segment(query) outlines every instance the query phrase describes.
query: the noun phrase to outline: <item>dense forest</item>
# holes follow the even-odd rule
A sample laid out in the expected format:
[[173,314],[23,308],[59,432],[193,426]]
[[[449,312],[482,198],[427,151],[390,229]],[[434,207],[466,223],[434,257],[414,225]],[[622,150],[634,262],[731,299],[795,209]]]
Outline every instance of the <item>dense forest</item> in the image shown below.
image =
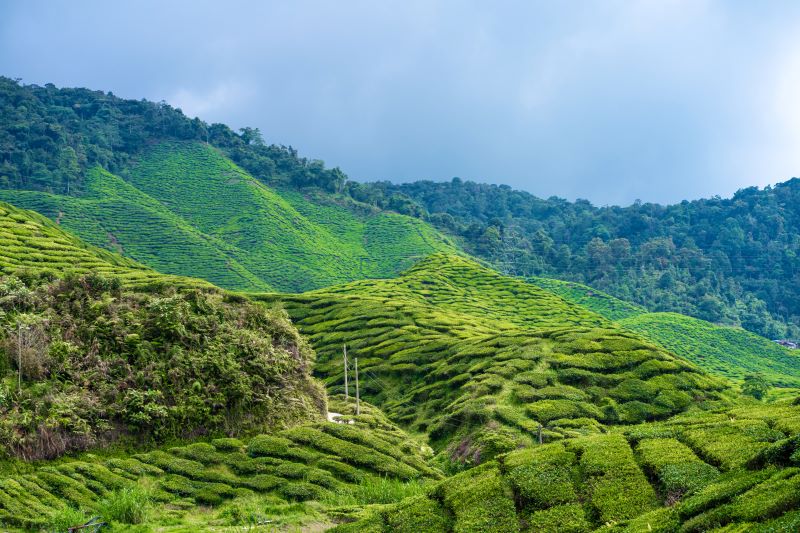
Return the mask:
[[800,336],[800,178],[762,189],[753,187],[738,191],[731,199],[711,198],[667,206],[637,202],[627,207],[596,207],[586,200],[571,202],[558,198],[540,199],[528,193],[501,186],[478,184],[456,178],[448,182],[423,181],[398,185],[383,182],[370,185],[378,202],[401,194],[419,204],[433,225],[461,236],[467,250],[494,263],[505,272],[519,276],[546,275],[578,281],[606,291],[622,299],[642,304],[652,311],[673,311],[713,322],[740,326],[771,338]]
[[639,303],[651,310],[679,312],[722,324],[737,325],[771,338],[800,337],[800,208],[800,179],[762,189],[746,188],[729,199],[714,198],[665,206],[639,202],[627,207],[595,207],[587,200],[542,199],[506,186],[478,184],[456,178],[448,182],[421,181],[404,184],[351,182],[339,168],[326,168],[322,161],[302,158],[293,147],[267,144],[258,128],[243,128],[237,133],[226,126],[189,118],[169,104],[121,99],[101,91],[24,85],[0,76],[0,188],[36,190],[60,194],[81,195],[86,170],[98,165],[125,178],[143,148],[162,140],[198,140],[209,143],[260,180],[275,185],[297,188],[315,187],[346,200],[352,200],[425,219],[443,231],[458,236],[466,250],[490,262],[506,273],[523,276],[551,276],[587,283],[623,299]]

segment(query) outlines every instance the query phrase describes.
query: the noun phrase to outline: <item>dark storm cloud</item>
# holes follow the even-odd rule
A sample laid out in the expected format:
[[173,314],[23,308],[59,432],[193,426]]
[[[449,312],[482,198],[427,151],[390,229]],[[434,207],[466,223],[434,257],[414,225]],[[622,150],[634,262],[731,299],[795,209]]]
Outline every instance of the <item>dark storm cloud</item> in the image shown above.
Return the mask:
[[356,180],[448,179],[453,176],[510,185],[544,196],[585,197],[596,203],[628,203],[635,199],[664,202],[732,192],[746,185],[773,183],[800,173],[800,106],[796,97],[800,76],[800,4],[793,2],[638,1],[558,2],[452,2],[431,0],[416,2],[183,2],[7,1],[0,4],[0,73],[32,83],[99,88],[127,97],[167,101],[204,120],[260,127],[268,141],[296,146],[303,154],[341,167]]

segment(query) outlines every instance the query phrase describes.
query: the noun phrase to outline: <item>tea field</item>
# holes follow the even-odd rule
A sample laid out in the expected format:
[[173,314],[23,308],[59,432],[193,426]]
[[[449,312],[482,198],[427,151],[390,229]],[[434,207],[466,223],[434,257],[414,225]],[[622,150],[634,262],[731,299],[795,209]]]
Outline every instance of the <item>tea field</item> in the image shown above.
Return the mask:
[[202,278],[224,288],[245,291],[279,290],[293,292],[312,289],[358,279],[393,276],[426,255],[439,251],[457,251],[450,241],[421,220],[358,205],[350,199],[339,204],[328,195],[306,196],[296,191],[271,189],[242,170],[215,149],[202,143],[168,142],[157,144],[146,151],[119,177],[97,167],[86,172],[83,194],[77,197],[22,190],[0,190],[0,199],[42,213],[91,244],[117,252],[165,273]]

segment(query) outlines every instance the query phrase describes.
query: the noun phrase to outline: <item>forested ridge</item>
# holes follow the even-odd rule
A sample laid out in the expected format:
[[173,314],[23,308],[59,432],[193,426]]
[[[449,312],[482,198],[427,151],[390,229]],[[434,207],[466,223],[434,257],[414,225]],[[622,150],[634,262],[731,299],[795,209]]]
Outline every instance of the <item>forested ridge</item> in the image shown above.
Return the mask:
[[30,190],[80,196],[84,192],[86,171],[98,166],[128,179],[131,167],[145,148],[162,141],[193,140],[209,143],[259,180],[270,185],[301,189],[318,188],[338,201],[362,203],[424,219],[445,232],[459,237],[465,250],[487,260],[508,274],[550,276],[586,283],[654,311],[678,312],[720,324],[737,325],[770,338],[800,337],[800,214],[800,180],[794,179],[762,190],[755,187],[739,190],[731,199],[711,198],[667,206],[637,202],[627,207],[595,207],[587,200],[542,199],[506,186],[479,184],[455,178],[447,182],[420,181],[404,184],[351,182],[339,168],[326,168],[322,161],[302,158],[293,147],[266,144],[258,128],[242,128],[238,133],[225,126],[188,118],[169,104],[121,99],[101,91],[28,85],[0,77],[0,188]]
[[517,275],[546,275],[582,282],[653,310],[678,312],[718,323],[740,326],[770,338],[797,337],[800,314],[800,178],[762,189],[752,187],[738,191],[731,199],[712,198],[666,206],[637,202],[627,207],[596,207],[586,200],[571,202],[558,198],[541,199],[509,187],[464,182],[456,178],[449,182],[423,181],[398,185],[383,182],[372,185],[385,197],[402,194],[420,204],[433,224],[461,236],[467,250],[496,264],[502,271]]

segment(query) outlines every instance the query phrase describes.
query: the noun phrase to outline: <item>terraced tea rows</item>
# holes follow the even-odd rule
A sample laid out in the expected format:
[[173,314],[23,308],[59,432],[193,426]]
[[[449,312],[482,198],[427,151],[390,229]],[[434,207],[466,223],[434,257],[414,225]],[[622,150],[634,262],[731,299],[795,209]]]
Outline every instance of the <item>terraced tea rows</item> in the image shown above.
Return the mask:
[[66,272],[103,274],[118,277],[128,286],[140,286],[156,282],[188,286],[209,286],[208,282],[164,275],[150,269],[134,261],[84,243],[79,239],[61,229],[48,219],[40,215],[0,202],[0,273],[10,274],[23,271],[36,272],[47,272],[58,277]]
[[702,320],[674,313],[649,313],[646,309],[620,300],[609,295],[580,284],[544,278],[530,278],[530,282],[616,322],[623,327],[715,374],[741,381],[748,374],[761,373],[772,386],[794,388],[800,387],[800,355],[773,342],[743,329],[716,325]]
[[722,398],[726,383],[701,373],[693,366],[619,328],[603,318],[522,281],[502,276],[458,256],[434,255],[394,280],[364,281],[298,295],[266,295],[261,298],[282,301],[302,333],[309,337],[319,356],[315,373],[326,381],[330,390],[342,392],[342,345],[346,343],[351,357],[359,357],[363,396],[383,408],[392,419],[418,431],[428,432],[434,444],[462,462],[474,463],[518,445],[531,444],[541,423],[544,436],[571,436],[601,432],[604,424],[631,423],[667,417],[693,404],[712,403]]
[[[319,423],[296,427],[274,434],[257,436],[247,440],[224,438],[126,456],[106,457],[91,455],[48,465],[23,467],[19,474],[0,476],[0,524],[37,529],[52,523],[53,516],[65,507],[81,509],[88,514],[96,513],[102,500],[113,492],[141,486],[155,503],[151,525],[162,527],[176,526],[204,529],[210,525],[251,525],[258,522],[280,523],[280,517],[294,502],[323,501],[333,517],[357,511],[358,507],[336,509],[336,495],[351,492],[366,481],[386,479],[405,481],[441,478],[441,473],[427,465],[419,444],[387,421],[379,411],[365,404],[365,415],[351,418],[356,424]],[[243,509],[255,509],[252,515],[242,514]]]
[[800,388],[800,354],[787,349],[769,340],[739,328],[719,326],[697,319],[673,313],[648,313],[620,320],[619,324],[627,329],[637,332],[657,344],[713,373],[741,381],[748,374],[758,373],[763,375],[772,386]]
[[0,199],[41,212],[92,244],[122,253],[165,273],[201,277],[224,288],[248,291],[301,291],[357,279],[393,276],[425,255],[438,251],[455,251],[453,244],[419,219],[362,208],[360,212],[334,204],[330,199],[313,201],[296,192],[274,190],[262,184],[212,148],[200,143],[173,142],[152,146],[121,179],[98,168],[88,171],[82,197],[63,196],[31,191],[1,190]]
[[427,495],[408,499],[398,504],[378,507],[361,520],[335,528],[337,532],[487,531],[510,532],[668,532],[737,531],[769,532],[798,531],[800,520],[800,406],[743,407],[711,413],[693,412],[659,423],[630,426],[610,433],[552,442],[498,456],[496,460],[438,483]]

